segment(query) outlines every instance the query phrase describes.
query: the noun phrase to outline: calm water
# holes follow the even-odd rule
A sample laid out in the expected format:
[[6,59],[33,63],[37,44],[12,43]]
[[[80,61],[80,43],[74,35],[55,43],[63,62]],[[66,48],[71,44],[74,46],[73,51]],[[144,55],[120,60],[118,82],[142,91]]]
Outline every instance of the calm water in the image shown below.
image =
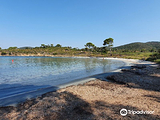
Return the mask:
[[[110,71],[117,68],[121,66],[123,66],[124,63],[120,61],[112,60],[105,60],[93,58],[69,58],[47,57],[0,57],[0,98],[28,91],[30,91],[50,86],[54,86],[60,84],[66,83],[73,80],[82,78],[93,75]],[[14,62],[11,61],[14,60]]]

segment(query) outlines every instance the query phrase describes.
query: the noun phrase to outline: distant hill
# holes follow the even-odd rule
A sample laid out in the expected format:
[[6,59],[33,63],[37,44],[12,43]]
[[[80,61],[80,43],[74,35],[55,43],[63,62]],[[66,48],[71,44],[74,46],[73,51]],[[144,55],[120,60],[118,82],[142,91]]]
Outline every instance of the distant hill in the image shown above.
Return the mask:
[[148,43],[134,42],[136,43],[132,43],[120,46],[116,47],[114,47],[114,49],[123,50],[142,50],[143,49],[147,50],[156,49],[154,50],[160,49],[160,42],[146,42]]
[[21,47],[18,49],[31,49],[35,47],[33,47],[25,46],[27,47]]

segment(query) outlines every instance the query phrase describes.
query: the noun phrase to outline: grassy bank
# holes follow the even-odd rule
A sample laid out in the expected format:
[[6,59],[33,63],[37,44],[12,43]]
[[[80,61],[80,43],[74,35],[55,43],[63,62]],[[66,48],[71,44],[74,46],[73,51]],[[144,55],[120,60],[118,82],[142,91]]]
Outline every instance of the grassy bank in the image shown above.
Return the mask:
[[105,51],[99,50],[99,51],[88,49],[80,49],[68,47],[50,47],[46,48],[36,47],[34,48],[18,49],[19,48],[7,49],[0,50],[0,55],[5,56],[80,56],[97,57],[115,57],[119,58],[134,59],[148,60],[149,61],[160,63],[160,53],[153,51],[154,52],[146,51],[145,52],[139,51],[130,51],[114,50],[110,53],[109,51]]

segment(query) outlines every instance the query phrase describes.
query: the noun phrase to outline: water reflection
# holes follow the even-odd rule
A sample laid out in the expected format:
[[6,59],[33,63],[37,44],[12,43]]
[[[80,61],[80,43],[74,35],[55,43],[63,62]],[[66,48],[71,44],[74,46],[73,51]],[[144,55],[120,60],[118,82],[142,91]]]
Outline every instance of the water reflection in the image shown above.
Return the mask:
[[[106,60],[93,58],[73,58],[43,57],[0,57],[0,76],[2,76],[0,79],[0,84],[4,84],[8,83],[13,84],[18,83],[31,85],[32,84],[36,85],[39,84],[44,85],[50,84],[48,85],[53,85],[69,81],[70,80],[78,79],[92,75],[101,73],[106,72],[121,66],[123,65],[123,63],[119,61]],[[12,60],[13,58],[14,62],[12,64]]]

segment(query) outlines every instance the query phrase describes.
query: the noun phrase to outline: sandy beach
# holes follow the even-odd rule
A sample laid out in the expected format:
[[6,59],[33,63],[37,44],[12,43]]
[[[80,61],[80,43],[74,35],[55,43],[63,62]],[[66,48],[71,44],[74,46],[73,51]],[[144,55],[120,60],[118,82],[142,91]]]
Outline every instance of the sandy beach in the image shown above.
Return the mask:
[[[149,62],[130,59],[118,59],[126,62],[126,66],[113,72],[115,73],[113,74],[105,76],[104,75],[104,79],[100,79],[96,78],[91,81],[75,85],[71,85],[65,88],[60,89],[55,92],[50,92],[43,95],[34,99],[28,100],[26,102],[19,104],[15,107],[11,106],[3,107],[0,108],[0,119],[6,120],[10,119],[15,120],[23,120],[27,119],[29,120],[33,119],[38,120],[83,120],[90,120],[123,119],[141,119],[143,120],[160,119],[160,66],[154,63]],[[126,109],[129,113],[123,117],[120,112],[121,109]],[[139,114],[135,111],[142,111]]]

